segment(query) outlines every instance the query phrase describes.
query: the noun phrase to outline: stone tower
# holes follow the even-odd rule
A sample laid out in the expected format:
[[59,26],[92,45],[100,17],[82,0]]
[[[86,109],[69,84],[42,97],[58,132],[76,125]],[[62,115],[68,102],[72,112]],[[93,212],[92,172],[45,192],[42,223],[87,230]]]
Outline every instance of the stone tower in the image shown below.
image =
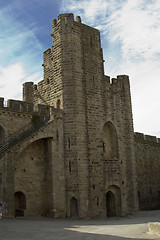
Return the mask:
[[64,112],[63,127],[64,125],[64,152],[65,174],[66,212],[66,216],[93,217],[103,217],[113,215],[125,215],[138,209],[137,202],[137,193],[135,165],[134,138],[132,114],[129,80],[128,76],[124,75],[119,76],[111,81],[109,77],[104,75],[103,58],[99,31],[81,23],[80,17],[77,17],[75,22],[73,14],[60,14],[57,20],[53,19],[53,32],[51,35],[53,39],[52,49],[49,49],[44,52],[44,80],[39,82],[38,86],[31,83],[25,83],[23,93],[24,101],[50,105],[58,108],[62,108]]
[[82,23],[80,17],[74,18],[73,14],[62,14],[53,20],[53,31],[51,35],[53,39],[52,49],[47,49],[43,55],[44,79],[36,85],[32,82],[24,82],[23,87],[23,101],[9,99],[6,106],[4,102],[4,98],[0,98],[0,198],[3,202],[3,217],[24,216],[43,216],[58,217],[103,218],[111,216],[123,216],[137,211],[140,205],[141,210],[159,209],[160,183],[160,139],[139,133],[134,133],[133,124],[129,77],[125,75],[120,75],[112,79],[104,75],[103,58],[99,31]]

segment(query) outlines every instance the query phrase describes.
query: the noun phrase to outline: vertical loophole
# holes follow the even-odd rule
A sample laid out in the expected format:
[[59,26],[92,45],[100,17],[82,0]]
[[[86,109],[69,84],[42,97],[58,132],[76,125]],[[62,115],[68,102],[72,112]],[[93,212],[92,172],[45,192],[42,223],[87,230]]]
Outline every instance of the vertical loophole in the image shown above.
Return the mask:
[[99,198],[97,198],[97,207],[99,204]]
[[71,144],[69,136],[68,138],[68,149],[72,148],[71,147]]
[[71,166],[71,162],[69,160],[69,172],[71,172],[72,171]]
[[56,133],[56,138],[58,142],[59,139],[59,132],[57,128]]

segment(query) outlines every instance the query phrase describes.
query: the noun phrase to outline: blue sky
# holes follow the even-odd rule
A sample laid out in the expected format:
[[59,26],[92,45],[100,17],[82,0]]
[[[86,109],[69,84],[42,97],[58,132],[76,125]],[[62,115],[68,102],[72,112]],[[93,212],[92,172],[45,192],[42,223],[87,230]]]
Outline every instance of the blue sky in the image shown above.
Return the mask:
[[160,0],[42,0],[0,0],[0,96],[6,99],[21,99],[22,91],[22,83],[26,81],[33,81],[36,83],[43,79],[42,59],[44,51],[52,45],[52,40],[50,36],[52,27],[52,19],[56,18],[60,13],[71,12],[76,16],[80,15],[83,23],[100,29],[104,57],[105,61],[105,74],[114,77],[121,74],[130,75],[134,124],[135,131],[137,131],[160,137],[160,96],[159,92],[160,88]]

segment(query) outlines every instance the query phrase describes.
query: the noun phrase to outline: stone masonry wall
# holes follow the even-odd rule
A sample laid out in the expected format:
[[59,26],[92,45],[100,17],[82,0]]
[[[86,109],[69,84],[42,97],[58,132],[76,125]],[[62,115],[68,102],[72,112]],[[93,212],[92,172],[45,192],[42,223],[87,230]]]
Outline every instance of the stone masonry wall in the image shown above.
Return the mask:
[[9,136],[11,134],[27,124],[31,121],[32,117],[31,111],[29,114],[27,111],[18,111],[17,105],[15,108],[13,104],[10,103],[16,102],[16,103],[21,101],[19,101],[9,100],[8,103],[7,107],[4,107],[3,104],[0,106],[0,126],[3,127],[3,128],[5,132],[5,137]]
[[14,195],[17,193],[23,193],[26,198],[26,208],[23,215],[27,216],[34,215],[34,216],[43,215],[58,217],[65,217],[66,212],[65,203],[65,179],[64,162],[63,139],[63,110],[56,110],[52,109],[52,115],[49,121],[37,131],[32,134],[0,155],[0,196],[4,203],[4,217],[13,217],[15,213],[15,200]]
[[60,100],[61,104],[60,108],[63,108],[62,89],[62,76],[61,55],[61,33],[58,31],[54,30],[55,34],[53,35],[52,33],[53,41],[52,49],[47,49],[43,54],[43,65],[42,65],[44,69],[44,80],[40,81],[37,85],[32,82],[27,82],[23,84],[23,100],[29,102],[33,102],[37,104],[41,104],[53,106],[57,109],[57,101]]
[[139,202],[140,210],[149,210],[160,209],[160,140],[153,136],[146,135],[139,133],[135,133],[136,153],[136,154],[137,175]]
[[1,141],[1,137],[6,138],[4,137],[8,137],[12,134],[24,127],[32,121],[35,116],[38,116],[43,118],[44,119],[50,115],[54,112],[54,108],[49,106],[38,104],[36,104],[25,102],[18,100],[13,100],[9,99],[7,102],[7,106],[4,106],[4,99],[0,97],[0,126],[3,130],[4,132],[3,137],[0,132],[0,143]]
[[[69,214],[69,205],[71,197],[77,198],[79,207],[80,215],[84,217],[89,215],[95,217],[106,216],[106,201],[105,196],[110,185],[115,185],[121,189],[122,207],[122,214],[126,214],[137,209],[137,200],[135,163],[133,125],[130,94],[129,81],[127,76],[118,76],[118,79],[113,79],[111,85],[107,78],[104,78],[103,59],[99,31],[81,23],[79,17],[75,23],[72,13],[58,16],[58,24],[54,20],[53,37],[59,32],[61,33],[61,57],[63,80],[63,98],[64,120],[65,159],[66,169],[67,208]],[[105,159],[103,155],[103,147],[102,130],[104,125],[107,121],[111,121],[115,127],[118,135],[119,155],[120,156],[116,164],[114,159],[112,159],[116,165],[117,172],[112,174],[112,178],[107,174],[107,169],[109,162],[105,165]]]
[[122,215],[134,211],[138,209],[137,198],[136,173],[135,153],[134,144],[133,124],[132,113],[132,109],[130,91],[130,85],[128,76],[122,75],[116,77],[118,79],[112,79],[110,84],[109,79],[106,79],[106,101],[104,106],[107,110],[106,114],[106,118],[113,123],[116,128],[118,141],[118,147],[119,155],[117,164],[117,168],[119,168],[119,174],[109,174],[109,178],[108,180],[112,185],[114,181],[118,187],[119,186],[121,190]]
[[[20,101],[14,100],[7,100],[7,106],[4,106],[4,99],[0,97],[0,137],[3,138],[1,142],[3,143],[5,137],[9,137],[16,132],[18,133],[20,129],[25,127],[37,118],[38,116],[43,119],[50,117],[49,122],[45,125],[43,129],[29,136],[28,141],[31,141],[30,145],[27,144],[27,148],[23,149],[22,147],[25,142],[27,142],[27,139],[22,140],[16,145],[15,145],[0,155],[0,199],[2,199],[4,203],[4,216],[9,217],[13,217],[15,213],[14,210],[14,206],[15,200],[13,195],[17,192],[21,192],[25,194],[26,198],[26,206],[25,215],[46,215],[58,217],[65,216],[65,203],[64,205],[65,198],[64,167],[63,144],[63,111],[48,106]],[[32,140],[36,135],[40,135],[37,141],[32,142]],[[22,152],[19,157],[19,151],[22,148]],[[49,128],[48,124],[52,124]]]
[[79,216],[82,217],[86,217],[90,215],[89,210],[89,196],[88,192],[89,186],[89,177],[87,144],[86,141],[87,137],[86,124],[86,112],[85,101],[84,82],[83,49],[83,42],[82,44],[83,39],[81,31],[81,23],[75,22],[72,13],[67,15],[59,15],[57,26],[55,23],[53,34],[56,35],[56,31],[60,31],[62,44],[61,46],[62,56],[62,63],[63,85],[63,98],[64,120],[64,136],[65,158],[66,175],[67,207],[67,216],[71,216],[70,209],[70,202],[73,197],[77,200],[78,204]]
[[27,205],[25,210],[25,216],[32,216],[45,215],[46,213],[46,190],[45,169],[45,159],[44,154],[45,156],[44,145],[44,139],[37,141],[28,146],[21,154],[18,159],[17,158],[15,164],[14,185],[14,192],[22,192],[26,197],[26,201]]

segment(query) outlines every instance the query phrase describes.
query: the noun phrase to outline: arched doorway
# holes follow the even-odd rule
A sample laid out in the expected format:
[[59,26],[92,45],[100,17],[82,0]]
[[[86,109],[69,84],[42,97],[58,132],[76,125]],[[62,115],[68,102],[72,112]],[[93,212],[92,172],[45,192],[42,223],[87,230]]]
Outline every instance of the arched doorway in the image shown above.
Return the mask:
[[70,202],[70,217],[78,217],[78,203],[76,198],[72,197],[71,201]]
[[24,216],[24,211],[26,208],[26,197],[24,193],[20,192],[16,192],[15,195],[15,217],[20,216]]
[[103,128],[103,151],[104,155],[107,159],[111,159],[118,158],[118,142],[116,129],[114,125],[109,121],[106,123],[105,124]]
[[114,194],[110,191],[108,191],[106,195],[106,204],[107,214],[106,212],[107,217],[116,216],[115,202],[115,198]]
[[113,185],[109,187],[106,194],[106,216],[109,217],[116,216],[120,216],[121,214],[121,195],[120,188],[117,186]]
[[5,132],[3,127],[1,125],[0,128],[0,144],[2,144],[5,138]]

